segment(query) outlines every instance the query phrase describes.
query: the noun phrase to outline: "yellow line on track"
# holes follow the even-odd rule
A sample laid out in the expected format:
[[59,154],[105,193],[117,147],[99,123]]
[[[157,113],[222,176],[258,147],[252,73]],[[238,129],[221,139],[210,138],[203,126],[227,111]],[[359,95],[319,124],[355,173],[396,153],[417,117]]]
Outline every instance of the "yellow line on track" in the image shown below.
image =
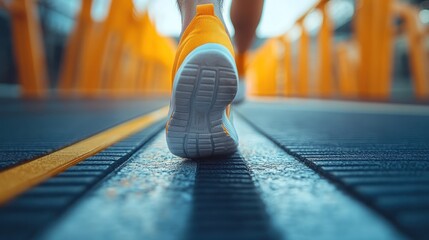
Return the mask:
[[119,141],[142,130],[152,124],[166,117],[168,110],[168,106],[145,115],[118,125],[72,145],[31,161],[6,170],[0,173],[0,205],[1,205],[30,188],[78,163],[83,160],[101,151]]

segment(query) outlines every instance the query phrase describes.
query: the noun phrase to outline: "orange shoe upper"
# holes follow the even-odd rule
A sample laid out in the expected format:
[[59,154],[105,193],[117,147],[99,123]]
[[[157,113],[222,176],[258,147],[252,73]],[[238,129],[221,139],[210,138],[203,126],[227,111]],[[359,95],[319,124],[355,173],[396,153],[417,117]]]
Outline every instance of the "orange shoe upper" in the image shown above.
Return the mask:
[[234,58],[234,49],[227,31],[224,26],[221,20],[215,15],[214,8],[214,4],[204,4],[202,5],[198,5],[196,9],[196,15],[190,23],[182,35],[176,54],[175,61],[173,67],[173,73],[172,75],[174,80],[175,74],[184,60],[193,50],[202,45],[210,43],[215,43],[220,44],[226,47]]

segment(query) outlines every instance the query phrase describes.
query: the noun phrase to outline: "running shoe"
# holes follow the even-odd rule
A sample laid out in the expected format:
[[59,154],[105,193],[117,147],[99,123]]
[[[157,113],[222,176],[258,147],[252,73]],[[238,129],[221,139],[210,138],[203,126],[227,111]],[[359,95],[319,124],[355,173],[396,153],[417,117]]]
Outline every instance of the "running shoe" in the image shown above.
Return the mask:
[[197,5],[196,15],[182,35],[178,48],[173,69],[173,88],[170,106],[169,119],[166,126],[166,137],[169,150],[175,155],[191,159],[233,154],[238,149],[238,137],[233,125],[230,120],[230,106],[237,92],[238,78],[238,73],[234,57],[234,50],[229,35],[222,22],[215,14],[213,4]]

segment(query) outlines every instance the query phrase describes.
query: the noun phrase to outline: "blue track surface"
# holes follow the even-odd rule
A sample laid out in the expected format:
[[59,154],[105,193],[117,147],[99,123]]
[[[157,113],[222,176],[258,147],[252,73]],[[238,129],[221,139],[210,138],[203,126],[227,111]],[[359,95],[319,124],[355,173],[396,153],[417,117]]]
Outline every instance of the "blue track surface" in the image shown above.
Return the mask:
[[87,101],[38,101],[0,100],[0,160],[0,170],[7,168],[24,161],[33,159],[64,147],[128,120],[155,110],[168,104],[166,100],[106,101],[101,100]]
[[350,106],[347,110],[335,108],[319,108],[312,106],[291,104],[287,102],[279,101],[267,104],[261,103],[247,104],[239,109],[239,113],[258,130],[283,148],[289,153],[322,175],[339,185],[348,192],[379,212],[399,228],[414,238],[423,239],[429,239],[429,170],[429,108],[423,108],[413,113],[408,113],[392,110],[387,111],[380,105],[379,112],[369,111],[365,107],[371,107],[364,104],[359,107]]
[[[175,157],[167,151],[162,130],[166,121],[161,121],[87,159],[33,188],[0,208],[0,239],[27,239],[35,236],[44,239],[112,239],[126,237],[130,239],[169,239],[174,238],[197,239],[281,239],[285,238],[354,239],[402,239],[403,235],[417,239],[429,239],[429,108],[421,106],[362,104],[315,101],[278,101],[250,102],[236,108],[236,125],[241,138],[240,152],[231,157],[221,157],[194,162]],[[0,146],[0,170],[18,164],[80,140],[122,122],[164,106],[164,101],[136,101],[114,102],[90,101],[29,103],[16,101],[5,101],[2,110]]]

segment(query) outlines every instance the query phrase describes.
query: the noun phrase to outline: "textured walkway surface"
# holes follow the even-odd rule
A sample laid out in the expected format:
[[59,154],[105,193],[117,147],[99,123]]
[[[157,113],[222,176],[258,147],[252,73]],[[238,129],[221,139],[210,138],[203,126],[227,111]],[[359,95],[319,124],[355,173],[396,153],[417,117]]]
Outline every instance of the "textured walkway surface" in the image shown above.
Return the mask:
[[414,238],[429,239],[429,113],[428,108],[423,108],[419,111],[405,114],[399,109],[387,109],[380,104],[378,111],[368,111],[365,104],[350,107],[347,111],[327,106],[316,111],[307,105],[289,107],[281,101],[271,103],[268,109],[265,104],[249,104],[241,108],[239,112],[256,128],[292,155],[322,175],[336,183],[349,193],[361,200],[384,216],[396,226]]
[[167,104],[167,102],[162,100],[140,101],[77,101],[44,101],[36,102],[12,100],[0,100],[0,170],[14,165],[20,162],[36,158],[69,145],[77,141],[82,140],[88,137],[125,121],[150,112]]
[[[165,119],[111,146],[29,190],[0,207],[0,239],[284,239],[402,239],[406,238],[427,239],[429,234],[425,229],[429,221],[429,171],[429,107],[408,105],[408,106],[296,100],[268,100],[246,103],[236,109],[234,118],[240,137],[240,151],[233,156],[197,161],[185,160],[172,155],[167,151],[163,129]],[[62,126],[53,124],[25,139],[25,131],[31,132],[31,125],[16,134],[11,130],[6,131],[16,142],[35,138],[48,139],[45,150],[36,153],[41,155],[85,138],[110,127],[163,106],[163,101],[147,102],[131,102],[106,103],[118,114],[109,114],[109,107],[104,107],[97,113],[96,101],[82,105],[75,103],[58,103],[36,110],[40,116],[50,115],[33,126],[42,126],[48,118],[61,119]],[[5,103],[4,112],[21,121],[19,117],[29,113],[22,102]],[[11,166],[30,160],[24,155],[0,155],[0,162],[13,162]],[[65,116],[82,116],[85,111],[94,118],[86,118],[89,124],[73,125],[79,117],[69,119]],[[7,141],[1,141],[3,147],[12,146],[26,150],[25,144],[7,145]],[[60,134],[64,126],[72,126],[74,131],[66,130],[66,135]],[[70,112],[60,104],[72,105]],[[57,115],[58,111],[64,112],[63,120]],[[35,144],[29,150],[38,149]],[[45,133],[50,128],[53,134]],[[14,122],[11,117],[6,123]]]

